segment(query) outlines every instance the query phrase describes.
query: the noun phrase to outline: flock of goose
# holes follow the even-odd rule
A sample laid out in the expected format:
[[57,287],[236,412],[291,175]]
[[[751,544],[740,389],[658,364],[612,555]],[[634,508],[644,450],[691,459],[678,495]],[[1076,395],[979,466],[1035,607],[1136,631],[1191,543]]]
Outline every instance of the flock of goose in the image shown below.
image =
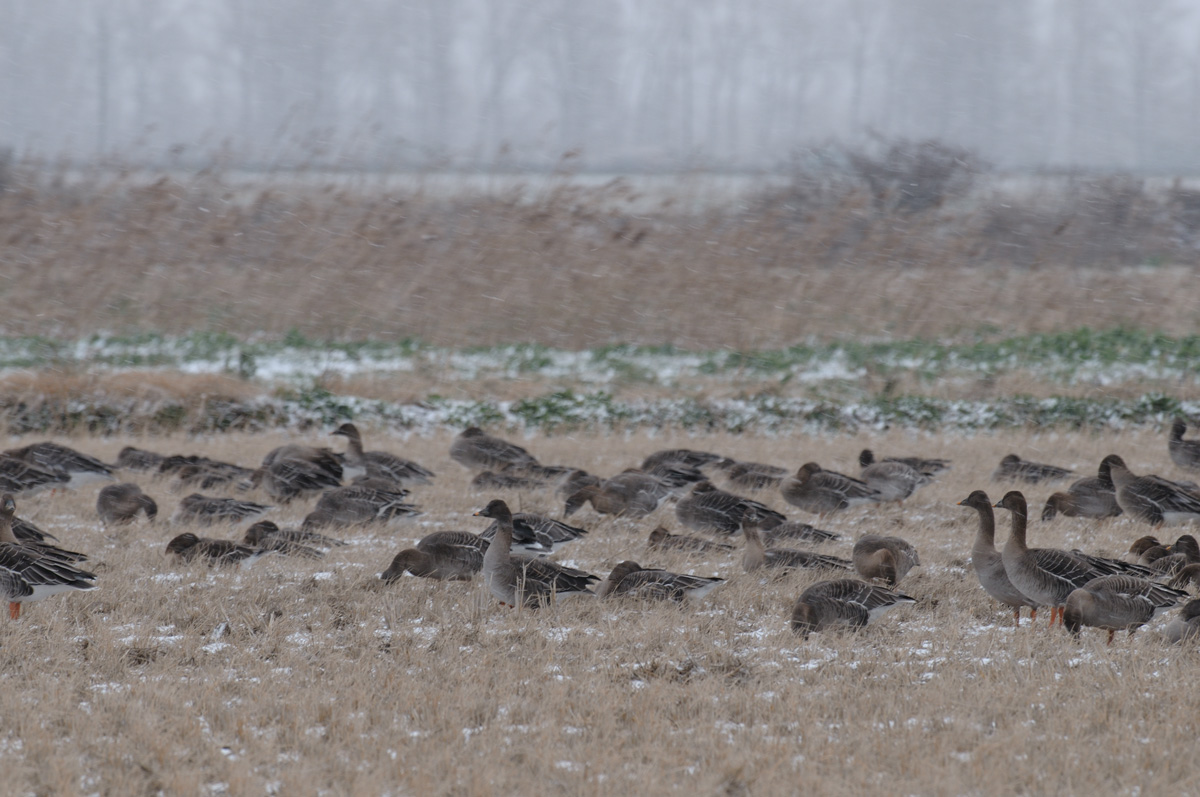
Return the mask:
[[[763,503],[732,491],[776,490],[786,503],[820,518],[864,503],[901,503],[951,465],[947,460],[906,457],[876,458],[871,450],[862,450],[858,477],[830,471],[811,461],[794,470],[687,449],[660,450],[626,471],[605,479],[573,467],[545,465],[521,446],[471,427],[453,439],[450,458],[474,472],[475,490],[553,489],[564,499],[563,520],[513,511],[499,498],[474,514],[493,521],[483,532],[437,531],[397,554],[381,577],[389,583],[407,574],[443,580],[470,580],[479,573],[489,593],[503,605],[534,607],[571,595],[679,600],[703,597],[723,580],[645,567],[632,560],[621,561],[605,578],[552,561],[546,555],[583,537],[587,531],[564,521],[588,503],[599,514],[641,519],[671,501],[679,524],[707,536],[672,534],[660,526],[650,533],[648,549],[699,553],[732,552],[737,534],[743,539],[742,567],[748,572],[787,572],[798,568],[822,570],[838,576],[806,588],[793,605],[790,627],[799,634],[864,626],[893,607],[916,600],[895,589],[920,561],[916,548],[899,537],[864,534],[854,544],[849,559],[787,544],[829,542],[839,535],[787,517]],[[127,447],[112,465],[58,444],[41,443],[0,453],[0,593],[9,600],[11,618],[19,618],[22,603],[96,586],[96,576],[80,568],[87,556],[56,546],[57,538],[16,516],[16,497],[113,477],[117,470],[161,474],[202,490],[260,490],[280,504],[315,495],[316,505],[297,529],[258,519],[273,507],[244,499],[192,493],[180,502],[174,521],[208,526],[251,523],[240,541],[180,533],[166,545],[168,555],[215,564],[247,563],[268,554],[316,558],[344,543],[331,534],[340,529],[419,514],[408,489],[431,482],[435,474],[419,464],[384,451],[365,451],[358,428],[347,422],[332,433],[347,439],[345,451],[294,443],[274,449],[253,469],[194,455],[168,455]],[[980,489],[959,503],[977,511],[979,526],[970,558],[982,589],[1020,618],[1020,608],[1049,609],[1051,618],[1076,635],[1085,626],[1131,633],[1160,612],[1185,604],[1164,633],[1173,641],[1200,638],[1200,600],[1188,600],[1187,586],[1200,586],[1200,544],[1189,534],[1168,545],[1149,535],[1134,541],[1125,560],[1027,545],[1028,502],[1019,490],[1010,491],[996,504]],[[1101,518],[1125,515],[1154,526],[1200,520],[1200,486],[1151,475],[1137,476],[1114,454],[1103,458],[1095,477],[1080,478],[1045,501],[1043,521],[1062,515]],[[97,513],[106,526],[156,518],[158,504],[132,481],[106,485],[97,496]],[[993,480],[1037,484],[1070,478],[1072,471],[1008,455],[992,474]],[[1168,443],[1170,458],[1181,468],[1200,471],[1200,441],[1184,439],[1186,422],[1176,419]],[[1009,511],[1012,531],[1002,549],[996,549],[994,507]]]

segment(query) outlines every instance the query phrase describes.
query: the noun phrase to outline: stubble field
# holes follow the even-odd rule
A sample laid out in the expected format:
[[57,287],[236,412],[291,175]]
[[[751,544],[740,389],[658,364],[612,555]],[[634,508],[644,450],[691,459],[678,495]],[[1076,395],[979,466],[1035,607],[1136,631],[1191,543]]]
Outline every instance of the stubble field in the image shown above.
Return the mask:
[[[641,522],[605,518],[585,509],[574,518],[591,533],[554,557],[602,575],[623,558],[729,580],[703,601],[680,606],[577,599],[543,611],[501,609],[479,582],[444,584],[410,577],[388,586],[376,578],[399,549],[434,529],[483,529],[471,513],[495,494],[470,492],[469,474],[447,458],[451,432],[402,438],[372,429],[366,442],[415,459],[438,472],[435,484],[413,491],[425,515],[391,527],[354,530],[320,562],[270,556],[241,571],[170,562],[162,551],[169,537],[190,527],[166,523],[181,495],[165,480],[134,478],[160,503],[160,522],[106,531],[94,513],[97,486],[21,500],[18,511],[91,556],[101,589],[27,605],[21,621],[3,623],[0,705],[0,791],[12,794],[487,794],[542,790],[570,794],[651,793],[1186,793],[1200,786],[1194,767],[1197,650],[1165,646],[1152,627],[1106,648],[1101,631],[1074,640],[1059,629],[1011,627],[1011,616],[982,593],[967,565],[976,515],[955,503],[977,487],[998,498],[1008,486],[989,483],[990,470],[1009,451],[1090,472],[1106,453],[1120,452],[1134,469],[1172,474],[1162,434],[1010,433],[948,437],[897,432],[819,437],[661,434],[537,436],[520,441],[544,462],[575,464],[601,474],[618,471],[661,447],[687,446],[792,466],[809,459],[853,473],[858,450],[952,457],[955,467],[902,506],[853,510],[821,523],[844,538],[821,549],[847,556],[852,540],[866,531],[901,535],[917,545],[923,562],[900,586],[918,602],[896,610],[862,633],[798,638],[787,629],[789,607],[804,586],[826,576],[808,572],[777,580],[742,573],[740,553],[699,559],[646,552],[645,538],[657,523],[680,531],[669,504]],[[255,464],[272,446],[298,438],[328,445],[323,435],[268,434],[188,438],[63,440],[110,461],[126,443]],[[1148,529],[1124,518],[1101,522],[1063,518],[1031,527],[1032,543],[1118,554]],[[519,509],[561,513],[561,500],[548,492],[505,494]],[[298,502],[268,515],[279,522],[298,523],[312,502]],[[790,509],[775,492],[756,496],[784,512]],[[1051,487],[1027,490],[1037,508]],[[240,538],[232,526],[201,533]],[[1001,539],[1008,514],[997,510]]]

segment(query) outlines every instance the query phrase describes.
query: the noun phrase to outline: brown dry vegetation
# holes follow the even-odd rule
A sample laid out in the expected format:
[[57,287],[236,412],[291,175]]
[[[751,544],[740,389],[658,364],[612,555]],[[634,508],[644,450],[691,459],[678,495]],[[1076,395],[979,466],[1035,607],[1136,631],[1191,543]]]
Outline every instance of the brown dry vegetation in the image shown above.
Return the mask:
[[236,187],[209,173],[182,182],[167,176],[148,184],[95,175],[70,184],[47,173],[16,168],[0,198],[0,294],[5,299],[4,333],[76,336],[100,330],[177,333],[205,329],[248,335],[298,330],[309,336],[348,339],[418,337],[437,344],[464,345],[519,341],[575,348],[616,342],[673,343],[692,348],[780,347],[808,337],[950,337],[992,327],[1004,334],[1121,325],[1179,334],[1195,332],[1200,321],[1193,267],[1200,224],[1195,193],[1176,189],[1152,196],[1130,180],[1065,181],[1059,198],[992,196],[982,188],[967,196],[939,187],[914,206],[905,192],[909,181],[891,173],[833,185],[801,175],[791,190],[695,211],[685,195],[649,204],[620,181],[603,189],[584,189],[564,179],[557,187],[453,198],[424,193],[323,185],[319,177]]
[[[1057,629],[1009,627],[1009,616],[981,591],[966,565],[976,516],[954,503],[978,486],[1002,494],[986,476],[1009,451],[1089,471],[1109,451],[1121,452],[1135,469],[1173,475],[1162,436],[1134,433],[1111,436],[1006,434],[968,438],[900,434],[823,437],[682,436],[535,437],[524,443],[545,462],[572,462],[599,473],[618,471],[656,448],[683,445],[792,466],[810,458],[851,472],[859,448],[953,457],[954,469],[900,508],[855,510],[821,524],[851,539],[867,531],[901,534],[919,546],[923,563],[901,586],[920,602],[895,611],[862,633],[797,639],[785,628],[789,605],[816,574],[771,581],[742,574],[738,555],[702,561],[646,553],[645,536],[658,521],[678,529],[668,507],[642,522],[607,519],[584,510],[575,518],[592,533],[558,556],[600,574],[623,558],[729,578],[705,602],[681,607],[576,600],[545,611],[503,611],[484,595],[481,583],[442,584],[411,578],[386,587],[374,577],[406,542],[439,528],[483,528],[469,513],[493,496],[469,493],[468,475],[448,459],[449,434],[401,439],[374,432],[367,445],[405,453],[439,472],[435,485],[415,491],[425,516],[390,529],[347,532],[352,543],[317,563],[269,557],[248,571],[217,571],[167,562],[162,547],[180,528],[161,523],[112,532],[100,528],[93,509],[97,486],[20,500],[19,511],[91,555],[102,588],[27,605],[21,621],[0,623],[0,793],[473,794],[551,792],[568,794],[997,793],[1188,793],[1200,789],[1192,762],[1197,725],[1196,650],[1165,647],[1150,629],[1105,648],[1100,631],[1075,641]],[[286,436],[230,434],[208,439],[67,440],[109,460],[128,441],[162,451],[192,451],[251,464]],[[1131,522],[1060,519],[1031,528],[1033,542],[1116,554],[1149,529]],[[169,517],[180,497],[166,483],[139,478]],[[531,493],[509,496],[522,509],[560,510],[552,495]],[[307,504],[275,511],[278,520],[297,521]],[[1051,488],[1031,488],[1031,503],[1038,507]],[[846,555],[849,541],[823,547]],[[759,496],[783,510],[777,493]]]

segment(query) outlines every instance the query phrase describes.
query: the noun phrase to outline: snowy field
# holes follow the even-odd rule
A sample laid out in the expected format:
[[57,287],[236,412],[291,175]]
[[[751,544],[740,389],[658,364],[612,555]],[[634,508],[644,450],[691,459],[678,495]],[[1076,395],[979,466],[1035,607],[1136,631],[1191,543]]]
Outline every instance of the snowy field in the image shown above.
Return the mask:
[[[1169,464],[1164,434],[1147,429],[1092,433],[1004,430],[967,436],[901,430],[779,435],[669,432],[521,434],[516,438],[544,462],[572,464],[608,475],[661,448],[684,446],[793,467],[806,460],[855,473],[858,450],[952,458],[954,468],[900,507],[851,510],[819,524],[843,536],[821,550],[846,556],[855,537],[867,532],[901,535],[917,545],[923,563],[900,584],[918,603],[896,610],[860,634],[796,637],[786,628],[790,606],[803,587],[825,576],[803,572],[777,581],[741,572],[740,552],[700,558],[647,553],[646,536],[658,524],[681,531],[669,505],[642,521],[615,520],[583,510],[573,518],[590,532],[555,558],[602,575],[622,559],[728,579],[704,601],[677,607],[578,599],[544,611],[505,611],[487,597],[480,582],[443,584],[411,578],[386,586],[376,578],[397,551],[434,529],[483,529],[472,513],[495,494],[471,492],[468,474],[449,459],[447,429],[414,436],[365,428],[367,445],[412,457],[438,473],[433,485],[413,490],[423,516],[394,526],[348,531],[347,542],[318,562],[270,556],[246,570],[217,571],[170,562],[162,551],[168,539],[189,527],[166,523],[184,493],[167,481],[126,473],[160,502],[160,522],[106,531],[95,516],[97,485],[20,500],[17,512],[59,536],[64,546],[89,553],[101,589],[26,605],[20,622],[5,622],[0,647],[0,792],[7,794],[303,794],[666,793],[1127,794],[1190,793],[1200,788],[1192,762],[1200,708],[1195,687],[1197,649],[1168,647],[1157,636],[1166,618],[1106,648],[1102,631],[1076,639],[1025,619],[1020,628],[980,589],[967,565],[977,516],[955,503],[981,487],[997,500],[1009,486],[989,482],[990,470],[1009,452],[1091,473],[1105,453],[1120,453],[1134,470],[1185,478]],[[111,461],[126,443],[164,452],[200,453],[252,466],[273,446],[296,439],[341,448],[326,426],[308,431],[155,438],[77,438],[63,441]],[[1101,522],[1062,518],[1030,527],[1031,543],[1118,555],[1149,529],[1125,518]],[[561,498],[536,490],[503,496],[522,510],[561,514]],[[270,513],[280,525],[297,523],[312,505],[304,500]],[[754,497],[800,518],[774,491]],[[1031,505],[1039,508],[1052,486],[1028,488]],[[242,528],[192,530],[233,539]],[[1005,537],[1008,514],[998,510],[999,537]]]

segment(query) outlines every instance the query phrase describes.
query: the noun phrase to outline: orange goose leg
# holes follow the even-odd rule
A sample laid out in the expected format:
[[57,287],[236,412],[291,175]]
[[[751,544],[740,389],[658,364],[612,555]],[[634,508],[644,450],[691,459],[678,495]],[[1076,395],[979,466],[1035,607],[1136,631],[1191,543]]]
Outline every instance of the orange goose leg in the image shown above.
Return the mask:
[[18,602],[10,602],[9,607],[10,618],[13,620],[17,620],[20,616],[21,604]]
[[1020,608],[1018,607],[1014,609],[1014,621],[1015,627],[1020,627]]
[[1115,634],[1115,631],[1110,629],[1108,633],[1107,645],[1111,645],[1113,642]]

